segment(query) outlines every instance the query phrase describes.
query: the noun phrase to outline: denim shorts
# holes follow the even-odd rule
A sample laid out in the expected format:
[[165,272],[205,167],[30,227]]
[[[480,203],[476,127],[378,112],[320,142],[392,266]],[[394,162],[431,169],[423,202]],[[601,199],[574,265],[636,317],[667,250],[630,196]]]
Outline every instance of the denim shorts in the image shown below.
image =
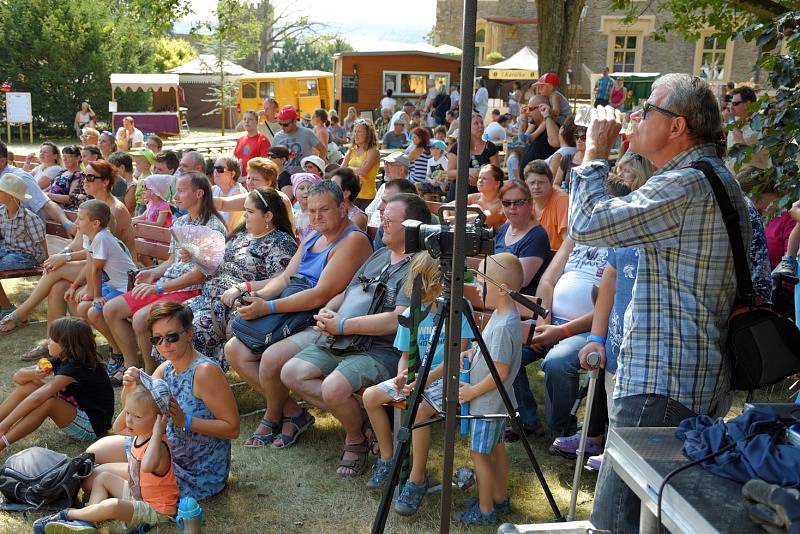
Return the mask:
[[18,251],[14,251],[0,245],[0,271],[6,271],[31,268],[38,265],[33,255],[28,253]]
[[[117,290],[112,287],[105,281],[101,285],[101,293],[102,297],[109,301],[114,298],[118,296],[123,294],[123,292]],[[103,306],[97,303],[96,302],[93,306],[95,310],[101,314]]]
[[93,441],[97,439],[87,414],[83,411],[76,408],[76,416],[67,426],[62,428],[62,431],[69,436],[80,441]]

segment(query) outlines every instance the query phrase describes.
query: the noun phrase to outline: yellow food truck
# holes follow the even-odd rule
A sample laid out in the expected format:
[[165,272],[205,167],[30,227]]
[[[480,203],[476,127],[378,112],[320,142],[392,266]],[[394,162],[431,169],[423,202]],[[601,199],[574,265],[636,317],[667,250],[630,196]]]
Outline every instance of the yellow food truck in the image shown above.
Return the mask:
[[281,107],[285,105],[293,105],[301,113],[311,113],[319,107],[329,111],[333,106],[333,74],[325,71],[308,70],[310,71],[258,73],[244,75],[239,78],[239,92],[237,105],[240,117],[245,111],[252,110],[258,111],[262,109],[264,99],[270,97],[275,98]]

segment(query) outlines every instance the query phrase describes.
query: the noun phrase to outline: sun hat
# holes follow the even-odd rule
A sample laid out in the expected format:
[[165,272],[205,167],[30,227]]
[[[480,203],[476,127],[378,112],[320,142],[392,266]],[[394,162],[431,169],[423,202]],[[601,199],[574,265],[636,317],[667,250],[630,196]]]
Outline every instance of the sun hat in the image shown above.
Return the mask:
[[5,173],[0,178],[0,191],[1,191],[21,201],[25,200],[29,200],[33,197],[27,194],[27,185],[21,178],[11,173]]
[[560,86],[560,79],[557,74],[552,72],[548,72],[539,78],[534,84],[535,85],[549,84],[555,87]]
[[139,379],[142,384],[148,391],[151,395],[160,413],[167,414],[169,411],[170,400],[171,396],[168,384],[164,380],[154,378],[141,370],[139,373]]
[[395,163],[403,165],[406,167],[410,167],[410,161],[405,153],[401,151],[397,151],[390,154],[384,159],[385,163]]
[[311,173],[303,172],[301,173],[296,173],[291,176],[292,188],[293,196],[297,196],[296,192],[299,185],[305,182],[308,182],[312,184],[319,182],[323,179],[318,176]]
[[168,201],[170,188],[173,182],[174,178],[172,175],[158,174],[151,175],[146,178],[143,183],[144,187],[150,190],[163,200]]
[[444,151],[447,149],[446,145],[443,141],[439,140],[435,140],[430,143],[430,148],[435,148]]
[[490,122],[486,127],[482,136],[482,141],[490,141],[494,143],[500,143],[506,140],[507,133],[505,128],[497,122]]
[[148,162],[152,165],[155,161],[155,154],[150,149],[146,148],[138,148],[140,149],[133,150],[127,153],[131,156],[141,156],[146,158]]
[[319,170],[321,175],[323,173],[325,168],[325,164],[323,160],[318,156],[314,155],[310,155],[305,157],[301,161],[301,166],[304,167],[307,162],[311,163],[316,166]]
[[278,115],[278,121],[287,121],[296,120],[298,117],[297,113],[294,107],[290,105],[287,105],[282,107]]

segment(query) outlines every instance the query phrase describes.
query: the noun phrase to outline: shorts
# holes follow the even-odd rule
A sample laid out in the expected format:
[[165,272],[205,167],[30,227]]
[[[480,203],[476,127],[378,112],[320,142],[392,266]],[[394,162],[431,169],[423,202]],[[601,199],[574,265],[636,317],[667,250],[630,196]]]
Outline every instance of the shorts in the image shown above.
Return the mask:
[[420,183],[420,188],[423,193],[443,193],[444,191],[443,184],[437,183],[431,183],[426,181]]
[[[76,416],[69,424],[61,429],[65,434],[74,439],[81,441],[94,441],[97,439],[88,416],[85,412],[76,407]],[[68,402],[70,400],[62,399]]]
[[345,376],[354,391],[377,384],[390,378],[390,374],[386,368],[368,354],[355,352],[338,355],[326,348],[318,345],[312,345],[301,350],[295,357],[313,365],[319,369],[325,377],[336,371]]
[[32,268],[38,265],[33,255],[23,252],[10,250],[6,247],[0,246],[0,271],[6,271]]
[[292,342],[293,344],[297,346],[297,352],[298,352],[310,346],[316,345],[318,341],[327,339],[312,327],[310,326],[284,339]]
[[[123,292],[117,290],[110,286],[106,281],[101,284],[101,294],[104,299],[108,301],[118,296],[123,294]],[[99,304],[95,303],[93,306],[95,310],[101,314],[103,306]]]
[[[423,399],[435,409],[442,412],[443,386],[443,379],[439,378],[430,384],[423,392]],[[401,402],[406,400],[406,396],[399,392],[395,388],[395,379],[391,378],[376,385],[382,391],[391,396],[393,402]]]
[[491,454],[497,444],[499,443],[504,431],[505,423],[504,419],[472,419],[470,422],[470,450],[477,453],[487,455]]
[[183,302],[192,298],[200,294],[200,289],[194,290],[187,290],[164,293],[162,294],[152,293],[142,298],[135,297],[131,290],[121,294],[130,308],[132,313],[136,313],[140,309],[157,302],[166,301]]
[[127,523],[117,520],[103,523],[103,527],[107,527],[110,533],[127,533],[139,526],[144,524],[152,526],[163,524],[174,523],[174,518],[161,513],[146,502],[133,499],[131,495],[129,482],[125,480],[123,488],[123,493],[120,499],[131,502],[133,506],[133,513],[131,521]]

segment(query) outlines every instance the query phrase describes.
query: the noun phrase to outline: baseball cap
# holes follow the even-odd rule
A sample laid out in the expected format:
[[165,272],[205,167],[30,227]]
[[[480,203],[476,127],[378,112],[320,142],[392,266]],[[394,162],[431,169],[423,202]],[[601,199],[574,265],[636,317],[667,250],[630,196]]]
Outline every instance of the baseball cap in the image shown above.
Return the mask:
[[397,151],[390,154],[384,159],[385,163],[395,163],[403,165],[407,167],[410,165],[410,161],[405,153],[401,151]]
[[131,156],[140,156],[145,157],[150,164],[153,164],[155,161],[155,154],[150,149],[146,148],[138,148],[140,149],[133,150],[127,153]]
[[169,407],[171,395],[168,384],[164,380],[154,378],[141,370],[139,376],[139,380],[152,396],[159,411],[163,414],[167,414],[169,411]]
[[540,77],[535,83],[534,85],[548,84],[552,85],[556,87],[560,85],[560,79],[557,74],[553,73],[554,72],[549,72]]
[[311,114],[307,112],[303,114],[303,119],[306,120],[311,120]]
[[435,140],[431,142],[430,147],[431,148],[435,148],[444,151],[446,150],[446,145],[443,141],[439,140]]
[[289,148],[284,145],[272,145],[268,150],[268,155],[271,156],[285,159],[289,159],[290,154]]
[[290,105],[285,105],[287,106],[282,107],[278,115],[279,121],[285,121],[296,120],[298,117],[297,113],[294,107]]

